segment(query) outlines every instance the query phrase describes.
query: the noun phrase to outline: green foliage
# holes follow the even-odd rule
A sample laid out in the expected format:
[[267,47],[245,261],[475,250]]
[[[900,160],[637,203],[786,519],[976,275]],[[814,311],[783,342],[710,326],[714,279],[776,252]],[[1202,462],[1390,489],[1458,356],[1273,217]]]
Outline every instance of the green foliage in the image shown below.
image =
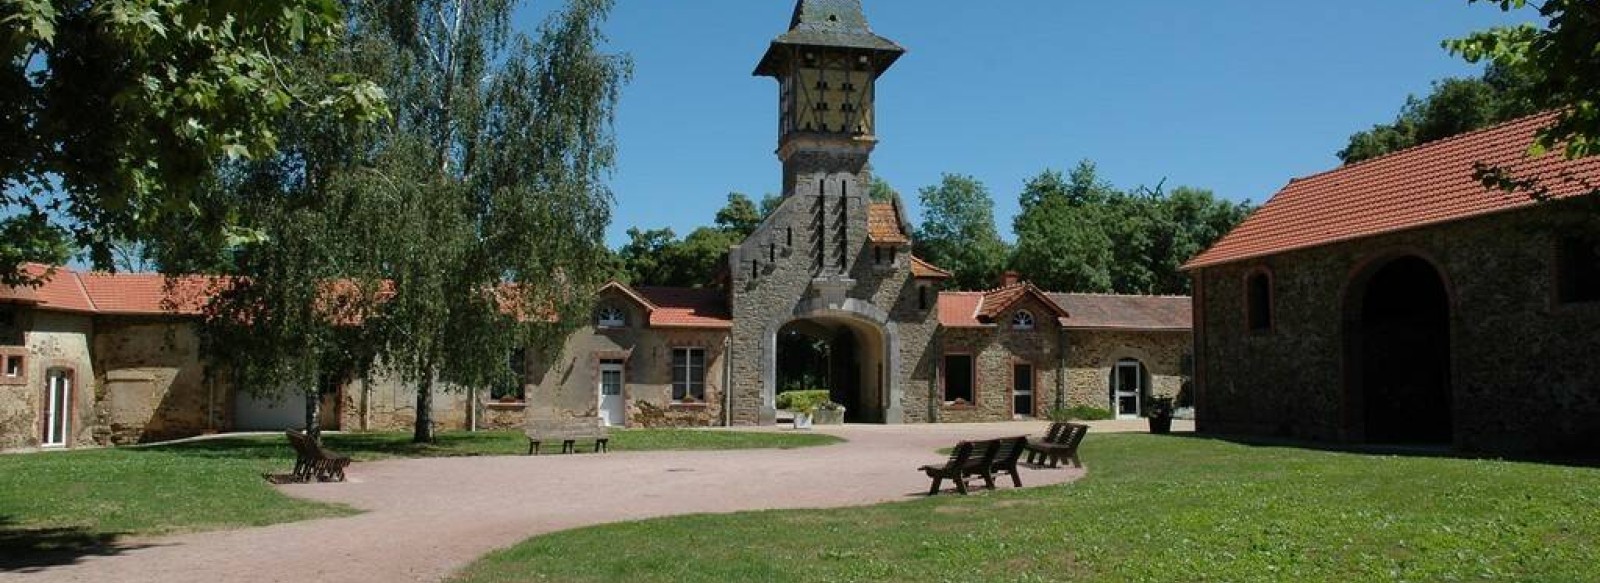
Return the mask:
[[994,286],[1005,263],[1007,248],[998,235],[993,210],[994,202],[986,186],[971,176],[945,173],[940,184],[923,188],[920,193],[922,208],[922,224],[915,234],[915,251],[919,257],[953,273],[952,285],[964,289],[986,289]]
[[1209,191],[1181,186],[1169,194],[1161,190],[1124,192],[1100,178],[1094,164],[1085,160],[1068,175],[1048,170],[1027,183],[1020,197],[1022,210],[1014,224],[1018,242],[1009,264],[1042,288],[1071,292],[1108,292],[1138,294],[1187,294],[1190,283],[1180,266],[1238,225],[1251,210],[1249,203],[1236,204],[1219,199]]
[[1052,421],[1058,422],[1079,421],[1097,421],[1114,419],[1115,415],[1112,411],[1092,406],[1079,405],[1075,407],[1054,409],[1048,413],[1048,418]]
[[48,216],[41,212],[32,211],[0,219],[0,285],[19,285],[31,283],[28,277],[16,270],[7,270],[3,266],[16,266],[30,262],[54,266],[64,263],[71,255],[71,246],[68,233],[50,221]]
[[698,287],[711,284],[725,267],[727,253],[753,233],[782,200],[768,196],[758,207],[748,196],[741,193],[729,193],[727,205],[716,213],[713,227],[700,227],[680,241],[670,228],[652,230],[628,229],[630,241],[617,252],[629,284],[649,286]]
[[[342,34],[345,18],[340,3],[324,0],[245,2],[234,0],[8,0],[0,8],[0,136],[30,136],[0,144],[0,207],[58,217],[98,267],[114,268],[111,246],[119,240],[177,240],[219,248],[236,238],[254,236],[239,224],[245,215],[201,186],[220,161],[270,158],[280,145],[279,122],[283,116],[326,115],[350,122],[374,121],[385,114],[383,90],[355,75],[306,76],[291,70],[290,61],[310,55],[327,56]],[[15,274],[17,258],[50,250],[0,254],[0,274]],[[13,245],[36,242],[48,247],[52,241],[18,240]]]
[[[1546,107],[1561,108],[1558,120],[1540,133],[1538,149],[1548,151],[1560,149],[1569,158],[1600,155],[1600,70],[1600,14],[1591,0],[1547,0],[1535,5],[1548,24],[1544,28],[1528,25],[1496,28],[1445,42],[1446,49],[1474,63],[1487,61],[1498,67],[1526,73],[1534,79],[1528,93],[1549,99]],[[1486,2],[1506,11],[1523,8],[1530,4],[1525,0],[1468,0],[1473,3]]]
[[1550,96],[1537,90],[1539,77],[1526,69],[1492,64],[1481,78],[1450,78],[1434,83],[1432,93],[1424,98],[1409,97],[1395,121],[1351,136],[1348,146],[1337,154],[1346,164],[1355,163],[1426,143],[1491,126],[1538,112],[1553,105]]
[[880,177],[874,176],[872,182],[869,187],[869,198],[874,201],[879,202],[888,202],[893,200],[898,196],[898,192],[884,179]]
[[[617,581],[686,583],[773,580],[834,581],[1051,581],[1122,582],[1228,581],[1242,583],[1388,581],[1585,581],[1593,579],[1593,559],[1600,550],[1600,470],[1549,465],[1412,456],[1374,456],[1238,444],[1219,440],[1141,435],[1104,435],[1091,432],[1081,449],[1090,473],[1078,481],[1058,486],[1009,489],[978,496],[945,496],[864,507],[692,515],[598,526],[535,537],[480,559],[457,576],[462,583],[540,580],[572,582]],[[683,560],[690,548],[696,560]]]
[[832,402],[829,390],[798,390],[779,393],[776,398],[776,407],[785,410],[809,414],[813,414],[820,408],[835,408],[839,405]]

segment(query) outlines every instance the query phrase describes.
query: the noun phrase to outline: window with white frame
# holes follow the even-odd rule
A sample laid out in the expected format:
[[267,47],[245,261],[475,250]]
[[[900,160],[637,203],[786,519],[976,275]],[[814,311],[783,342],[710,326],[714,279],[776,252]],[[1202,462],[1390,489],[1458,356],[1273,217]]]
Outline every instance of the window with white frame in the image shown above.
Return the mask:
[[600,308],[597,317],[597,325],[601,328],[620,328],[626,326],[626,312],[617,306],[608,305]]
[[1017,330],[1025,331],[1034,329],[1036,323],[1034,315],[1030,312],[1026,310],[1019,310],[1013,316],[1011,324],[1012,329]]
[[706,350],[702,348],[681,347],[672,349],[672,398],[676,403],[705,402],[706,370]]

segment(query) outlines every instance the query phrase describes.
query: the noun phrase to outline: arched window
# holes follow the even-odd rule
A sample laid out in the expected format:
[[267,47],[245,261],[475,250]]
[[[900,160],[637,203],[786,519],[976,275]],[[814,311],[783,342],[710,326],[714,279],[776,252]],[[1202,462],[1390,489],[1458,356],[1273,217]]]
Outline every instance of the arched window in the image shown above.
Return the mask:
[[626,326],[626,313],[620,308],[616,306],[602,306],[598,312],[597,319],[597,326],[600,328],[620,328]]
[[1257,332],[1272,330],[1274,325],[1273,321],[1272,280],[1270,273],[1263,269],[1250,274],[1246,281],[1247,320],[1248,330]]
[[1019,310],[1013,316],[1011,324],[1013,330],[1034,330],[1036,322],[1032,313],[1026,310]]

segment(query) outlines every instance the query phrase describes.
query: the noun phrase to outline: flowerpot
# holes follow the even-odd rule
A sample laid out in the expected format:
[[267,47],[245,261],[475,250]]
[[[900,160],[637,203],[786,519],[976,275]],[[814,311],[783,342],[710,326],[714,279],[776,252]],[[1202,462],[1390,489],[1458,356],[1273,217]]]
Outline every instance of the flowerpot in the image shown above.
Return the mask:
[[1159,417],[1148,417],[1150,434],[1169,434],[1171,430],[1172,417],[1168,416],[1163,416]]
[[840,425],[844,424],[845,409],[820,409],[813,414],[813,423],[817,425]]
[[793,427],[798,430],[809,430],[812,426],[812,417],[808,414],[798,412],[794,414]]

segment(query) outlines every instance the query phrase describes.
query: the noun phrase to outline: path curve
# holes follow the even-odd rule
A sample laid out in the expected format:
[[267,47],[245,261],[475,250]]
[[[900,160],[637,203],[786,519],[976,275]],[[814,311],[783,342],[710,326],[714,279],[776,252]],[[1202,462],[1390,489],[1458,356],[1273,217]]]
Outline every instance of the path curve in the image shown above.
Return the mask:
[[[0,580],[162,582],[440,581],[484,554],[539,534],[592,525],[673,515],[771,509],[844,507],[910,499],[926,492],[929,482],[915,467],[942,459],[934,451],[962,439],[1043,433],[1042,422],[976,425],[852,426],[818,430],[848,439],[846,444],[790,450],[616,453],[607,455],[409,459],[356,464],[349,483],[281,486],[287,495],[351,505],[366,512],[355,516],[125,542],[122,554],[84,558],[76,563],[29,573],[0,574]],[[1082,476],[1082,470],[1024,469],[1022,478],[1028,487],[1066,482]]]

